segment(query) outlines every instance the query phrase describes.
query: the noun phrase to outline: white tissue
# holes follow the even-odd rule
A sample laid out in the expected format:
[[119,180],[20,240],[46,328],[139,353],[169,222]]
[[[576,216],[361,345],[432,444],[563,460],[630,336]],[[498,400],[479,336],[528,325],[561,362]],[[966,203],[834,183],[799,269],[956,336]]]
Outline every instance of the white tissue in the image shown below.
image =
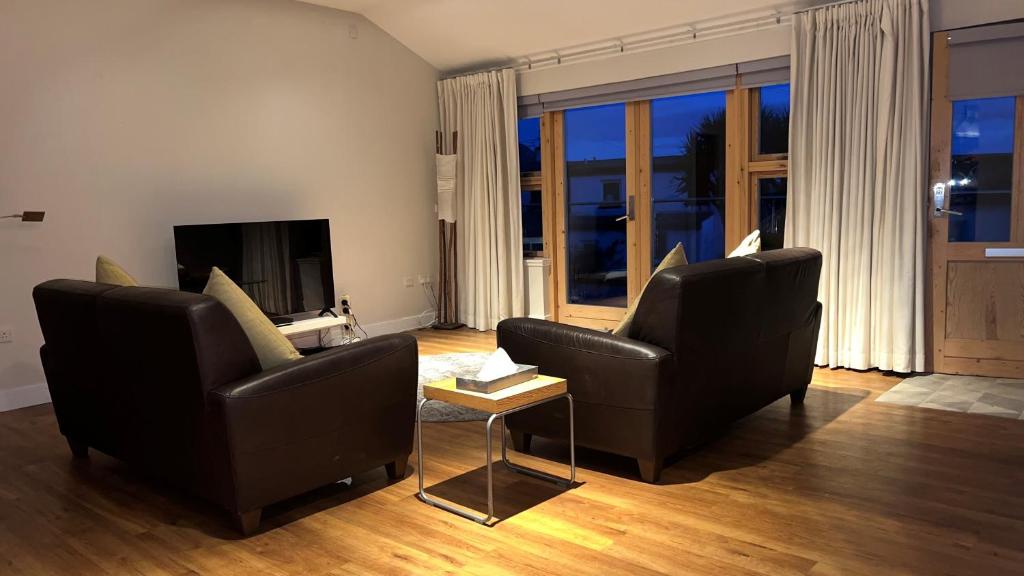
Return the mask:
[[514,373],[518,368],[503,348],[498,348],[487,360],[476,375],[476,379],[482,381],[489,381],[504,377]]

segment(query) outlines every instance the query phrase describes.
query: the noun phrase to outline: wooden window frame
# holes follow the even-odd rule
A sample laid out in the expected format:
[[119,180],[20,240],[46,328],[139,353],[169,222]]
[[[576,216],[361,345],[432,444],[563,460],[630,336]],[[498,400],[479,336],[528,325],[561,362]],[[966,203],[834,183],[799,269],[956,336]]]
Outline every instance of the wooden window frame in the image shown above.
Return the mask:
[[752,164],[768,166],[772,163],[784,162],[788,164],[788,152],[784,153],[764,154],[760,153],[760,95],[761,87],[753,88],[737,88],[749,91],[749,102],[750,108],[749,112],[750,148],[751,152],[749,160]]
[[[788,177],[788,154],[760,154],[758,150],[760,121],[760,87],[745,88],[737,78],[736,87],[726,90],[725,253],[732,252],[759,222],[758,180],[768,177]],[[541,118],[541,172],[524,174],[521,184],[524,190],[535,190],[538,185],[542,193],[544,250],[541,256],[552,259],[552,271],[548,285],[553,318],[558,321],[601,329],[605,329],[617,323],[624,311],[604,309],[597,307],[565,303],[565,256],[556,249],[564,245],[566,232],[565,217],[564,115],[562,111],[544,112]],[[651,146],[650,100],[626,103],[627,176],[626,193],[634,198],[636,224],[627,228],[627,248],[630,258],[636,258],[638,265],[632,266],[627,282],[628,299],[633,302],[652,272]]]

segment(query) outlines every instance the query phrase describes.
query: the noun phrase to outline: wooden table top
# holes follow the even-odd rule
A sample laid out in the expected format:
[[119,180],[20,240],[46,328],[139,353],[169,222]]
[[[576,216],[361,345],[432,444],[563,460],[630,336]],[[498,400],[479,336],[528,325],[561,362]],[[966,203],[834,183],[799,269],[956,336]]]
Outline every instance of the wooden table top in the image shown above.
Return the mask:
[[567,384],[565,379],[549,376],[539,375],[531,380],[489,394],[457,389],[455,377],[423,385],[424,397],[430,400],[438,400],[494,414],[521,407],[536,402],[567,393]]

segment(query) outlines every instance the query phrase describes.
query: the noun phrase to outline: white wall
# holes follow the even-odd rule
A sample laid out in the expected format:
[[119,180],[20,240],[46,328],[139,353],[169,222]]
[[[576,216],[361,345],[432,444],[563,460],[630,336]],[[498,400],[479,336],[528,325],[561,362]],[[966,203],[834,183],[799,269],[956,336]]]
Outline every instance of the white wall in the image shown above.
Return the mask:
[[14,343],[0,345],[0,409],[45,399],[31,386],[44,382],[37,354],[41,339],[31,297],[32,286],[51,277],[91,278],[97,253],[113,256],[146,285],[176,286],[172,225],[189,223],[330,217],[338,294],[351,293],[361,323],[394,327],[429,308],[422,288],[404,288],[401,277],[425,273],[436,276],[433,135],[437,125],[436,70],[361,16],[284,0],[5,0],[0,3],[0,213],[47,210],[42,225],[0,219],[0,324],[14,327]]

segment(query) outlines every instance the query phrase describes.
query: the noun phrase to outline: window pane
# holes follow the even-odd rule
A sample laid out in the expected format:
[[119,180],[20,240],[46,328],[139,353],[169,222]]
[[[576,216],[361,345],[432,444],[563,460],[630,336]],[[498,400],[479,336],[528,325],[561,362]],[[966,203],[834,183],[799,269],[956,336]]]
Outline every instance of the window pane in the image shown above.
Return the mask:
[[788,153],[790,103],[790,88],[789,84],[760,87],[759,132],[759,138],[758,149],[760,154],[784,154]]
[[[523,247],[524,253],[533,253],[543,251],[543,236],[541,190],[533,190],[525,189],[521,191],[522,203],[522,217]],[[537,172],[541,171],[541,155],[540,118],[525,118],[518,121],[519,155],[521,173]]]
[[949,215],[949,242],[1010,241],[1012,197],[1015,97],[957,101],[953,103],[951,177],[948,191],[950,211],[962,212],[963,216]]
[[541,170],[541,150],[540,127],[540,118],[525,118],[518,121],[519,156],[520,172],[536,172]]
[[615,221],[626,213],[626,169],[625,104],[616,104],[568,110],[564,114],[566,154],[567,250],[567,291],[569,303],[625,307],[627,302],[626,270],[627,266],[626,221]]
[[787,177],[767,177],[758,179],[758,199],[759,229],[761,233],[761,250],[773,250],[783,248],[786,207]]
[[690,263],[724,257],[725,174],[725,92],[717,92],[651,100],[652,161],[652,270],[678,242],[682,242]]
[[541,195],[541,190],[521,190],[522,204],[523,252],[543,252],[543,221]]

